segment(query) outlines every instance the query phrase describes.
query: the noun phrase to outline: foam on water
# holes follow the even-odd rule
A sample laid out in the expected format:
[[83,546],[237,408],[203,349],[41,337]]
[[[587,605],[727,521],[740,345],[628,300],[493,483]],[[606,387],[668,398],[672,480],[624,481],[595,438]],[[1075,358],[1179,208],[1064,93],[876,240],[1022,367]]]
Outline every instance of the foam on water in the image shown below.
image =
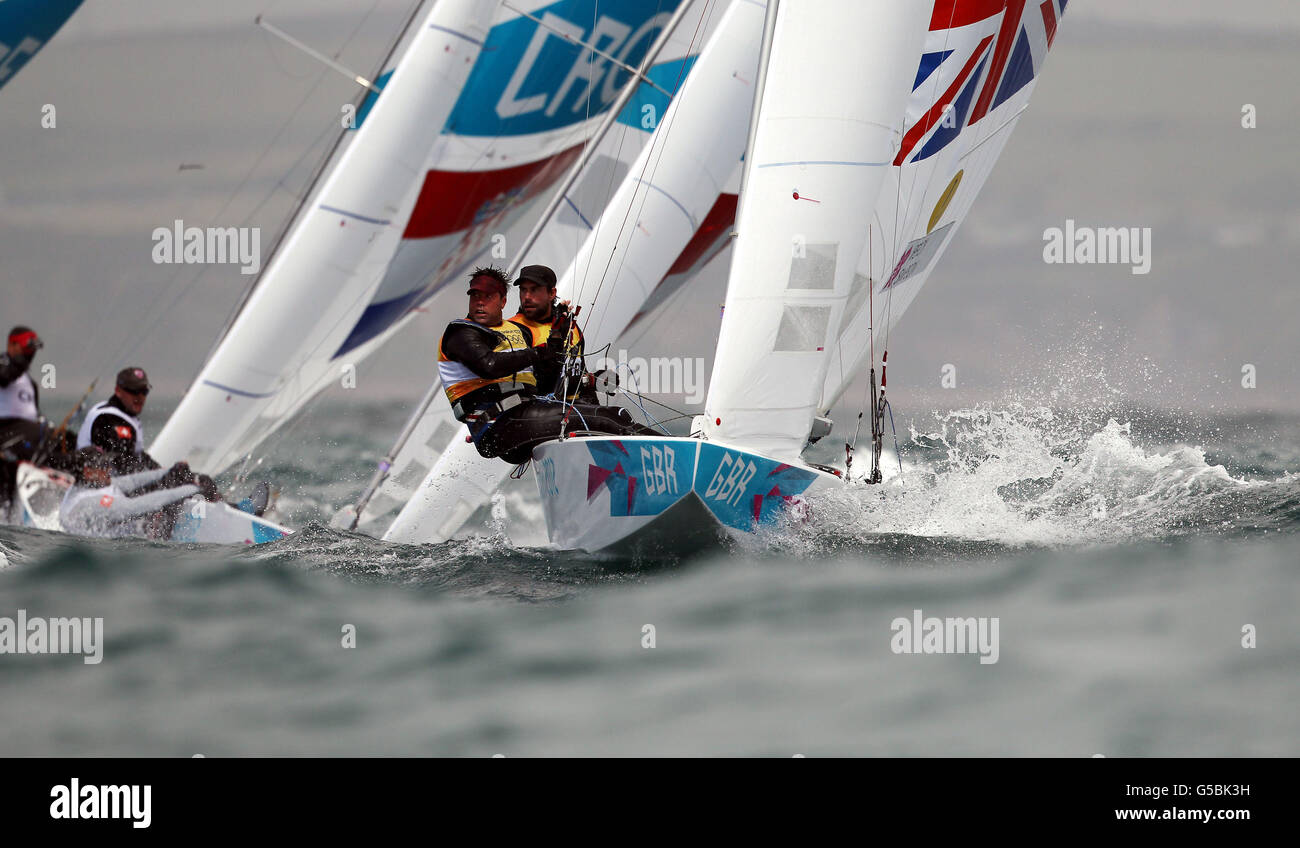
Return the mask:
[[[1300,490],[1296,477],[1285,474],[1279,480],[1234,479],[1223,465],[1209,462],[1203,448],[1179,444],[1146,449],[1135,440],[1132,424],[1109,418],[1103,425],[1048,409],[1013,406],[1005,409],[968,409],[937,415],[935,428],[922,431],[912,428],[903,454],[909,458],[902,473],[885,461],[886,481],[878,486],[852,485],[811,496],[812,519],[790,522],[774,537],[785,549],[802,548],[808,553],[829,543],[839,549],[852,542],[870,543],[872,537],[890,534],[988,542],[1012,546],[1049,546],[1117,543],[1161,538],[1188,530],[1244,529],[1236,520],[1252,507],[1267,509],[1269,501],[1285,502]],[[774,535],[765,533],[760,544],[771,545]]]

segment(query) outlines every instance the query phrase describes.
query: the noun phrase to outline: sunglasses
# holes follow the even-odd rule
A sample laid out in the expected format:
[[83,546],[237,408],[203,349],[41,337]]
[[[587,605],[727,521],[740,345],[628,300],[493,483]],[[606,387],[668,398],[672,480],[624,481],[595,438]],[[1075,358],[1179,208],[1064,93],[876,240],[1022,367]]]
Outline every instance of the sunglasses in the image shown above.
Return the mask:
[[146,397],[149,393],[149,388],[146,388],[138,390],[131,390],[124,387],[119,387],[125,392],[137,397]]

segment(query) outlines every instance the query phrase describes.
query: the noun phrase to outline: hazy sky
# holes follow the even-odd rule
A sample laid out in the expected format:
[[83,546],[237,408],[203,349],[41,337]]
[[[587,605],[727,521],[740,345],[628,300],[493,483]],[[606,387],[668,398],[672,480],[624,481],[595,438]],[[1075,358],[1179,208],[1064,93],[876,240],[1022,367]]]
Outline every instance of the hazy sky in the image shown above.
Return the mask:
[[[897,329],[891,349],[891,391],[899,409],[1008,398],[1055,403],[1125,397],[1167,407],[1300,410],[1300,299],[1294,262],[1300,254],[1300,115],[1293,85],[1300,67],[1300,5],[1288,0],[1253,0],[1228,5],[1215,0],[1073,0],[1029,109],[950,250]],[[151,231],[174,220],[247,222],[273,233],[306,182],[314,143],[326,138],[352,85],[254,28],[258,12],[362,72],[370,72],[410,4],[404,1],[291,0],[198,4],[159,0],[90,0],[64,29],[0,94],[0,286],[5,323],[32,323],[47,339],[46,359],[60,365],[61,390],[78,391],[95,373],[106,377],[127,360],[145,365],[162,390],[179,393],[192,379],[248,279],[222,267],[201,275],[150,262]],[[1152,228],[1152,272],[1134,276],[1124,265],[1049,266],[1042,259],[1044,229],[1063,226],[1068,217],[1081,225]],[[414,399],[428,384],[440,328],[462,303],[438,302],[366,368],[365,388]],[[684,300],[676,303],[645,341],[648,353],[709,356],[712,342],[692,329],[717,313]],[[721,300],[727,267],[719,261],[698,282],[706,305]],[[1243,104],[1257,107],[1258,128],[1241,128]],[[56,105],[57,128],[40,128],[41,108]],[[957,389],[940,389],[942,368],[956,367]],[[1258,388],[1242,388],[1242,367],[1255,366]]]

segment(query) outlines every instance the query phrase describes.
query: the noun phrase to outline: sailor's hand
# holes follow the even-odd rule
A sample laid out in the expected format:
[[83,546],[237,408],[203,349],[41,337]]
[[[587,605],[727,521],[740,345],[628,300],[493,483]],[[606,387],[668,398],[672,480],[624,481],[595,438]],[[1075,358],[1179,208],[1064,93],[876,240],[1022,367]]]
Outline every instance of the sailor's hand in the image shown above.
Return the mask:
[[214,481],[210,476],[203,474],[198,474],[195,478],[197,484],[200,488],[200,493],[208,502],[216,502],[221,500],[221,496]]
[[567,352],[569,345],[569,338],[572,332],[573,320],[571,316],[567,314],[553,322],[546,344],[548,352],[558,357],[563,355]]
[[168,470],[161,481],[169,488],[189,484],[193,481],[194,475],[185,461],[175,463]]

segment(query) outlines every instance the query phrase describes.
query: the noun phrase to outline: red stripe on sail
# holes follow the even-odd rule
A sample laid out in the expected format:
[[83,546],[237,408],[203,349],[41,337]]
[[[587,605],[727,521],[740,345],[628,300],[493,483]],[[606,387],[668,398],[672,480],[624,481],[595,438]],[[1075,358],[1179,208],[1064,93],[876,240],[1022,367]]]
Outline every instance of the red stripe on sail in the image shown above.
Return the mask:
[[984,20],[1002,11],[1005,5],[1005,0],[936,0],[930,25],[930,31],[938,31],[965,26]]
[[969,118],[966,124],[973,125],[982,119],[987,112],[1004,72],[1015,38],[1019,31],[1026,0],[1007,0],[1007,6],[999,30],[991,67],[986,78],[985,83]]
[[1057,21],[1056,13],[1054,5],[1054,0],[1045,0],[1040,7],[1044,22],[1047,38],[1047,43],[1050,50],[1056,33]]
[[722,193],[717,199],[703,220],[700,226],[665,276],[685,272],[693,267],[712,246],[734,225],[738,200],[735,194]]
[[577,145],[548,158],[508,168],[486,171],[454,171],[432,170],[427,173],[409,222],[402,238],[429,238],[462,231],[472,226],[483,210],[491,211],[490,204],[517,203],[532,197],[553,183],[564,174],[581,151],[583,145]]
[[954,101],[969,76],[982,58],[993,35],[985,37],[979,44],[957,77],[931,109],[905,134],[902,146],[893,164],[899,167],[932,126],[942,118],[945,106]]

